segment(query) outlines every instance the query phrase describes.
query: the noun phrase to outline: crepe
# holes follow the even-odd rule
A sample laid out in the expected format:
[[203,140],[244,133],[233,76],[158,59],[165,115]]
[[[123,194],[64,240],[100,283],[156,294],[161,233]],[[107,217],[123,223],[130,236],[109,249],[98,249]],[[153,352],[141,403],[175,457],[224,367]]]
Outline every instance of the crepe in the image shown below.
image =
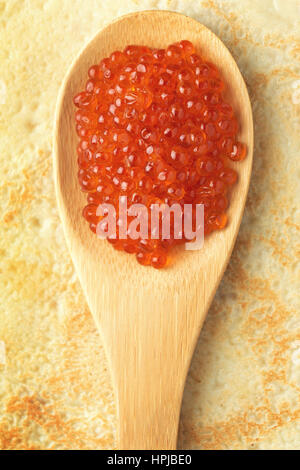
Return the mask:
[[140,1],[60,0],[0,0],[0,197],[1,205],[0,252],[0,449],[115,449],[115,406],[111,380],[102,344],[89,312],[67,250],[56,205],[52,176],[52,134],[55,105],[59,87],[70,63],[85,43],[106,23],[125,13],[140,9],[167,9],[180,11],[195,18],[213,30],[225,43],[235,57],[248,86],[253,108],[255,128],[255,147],[253,177],[242,225],[230,263],[211,307],[197,346],[185,388],[179,434],[179,449],[300,449],[300,375],[299,256],[299,166],[298,162],[300,103],[300,8],[298,0],[231,0]]

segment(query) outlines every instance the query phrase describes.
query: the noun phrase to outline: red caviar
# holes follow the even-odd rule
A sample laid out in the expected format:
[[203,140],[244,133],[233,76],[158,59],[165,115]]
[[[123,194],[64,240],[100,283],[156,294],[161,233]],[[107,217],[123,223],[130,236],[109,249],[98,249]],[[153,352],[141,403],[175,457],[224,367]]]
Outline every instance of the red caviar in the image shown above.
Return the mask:
[[[128,46],[122,51],[116,51],[96,65],[90,67],[85,90],[74,97],[74,103],[78,109],[75,114],[76,130],[80,140],[77,150],[79,170],[78,177],[82,191],[86,192],[88,205],[83,209],[83,215],[94,233],[101,218],[96,214],[99,203],[113,203],[117,211],[119,196],[127,195],[128,204],[141,203],[150,208],[152,203],[181,204],[204,204],[204,234],[224,228],[227,222],[228,191],[237,179],[237,174],[229,165],[230,160],[235,161],[245,159],[247,146],[237,141],[238,124],[231,105],[225,101],[222,95],[225,85],[216,66],[206,61],[196,53],[193,44],[188,41],[182,41],[162,49],[151,49],[145,46]],[[134,239],[107,238],[116,249],[135,254],[139,263],[159,268],[165,266],[171,247],[186,240],[175,240],[171,233],[171,240]]]

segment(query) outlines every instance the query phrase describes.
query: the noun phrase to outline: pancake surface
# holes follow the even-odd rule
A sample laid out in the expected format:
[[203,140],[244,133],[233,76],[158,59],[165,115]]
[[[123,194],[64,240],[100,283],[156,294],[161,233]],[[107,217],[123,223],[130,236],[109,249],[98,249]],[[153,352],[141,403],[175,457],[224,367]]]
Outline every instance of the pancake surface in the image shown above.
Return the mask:
[[52,177],[52,129],[57,92],[69,65],[84,44],[106,23],[118,16],[139,9],[163,8],[180,11],[195,18],[213,30],[226,44],[235,58],[248,85],[253,107],[256,140],[252,181],[241,230],[229,265],[210,310],[195,353],[185,390],[179,436],[179,448],[188,449],[300,449],[300,331],[297,274],[299,254],[297,201],[300,106],[300,35],[298,2],[280,0],[180,1],[114,0],[109,2],[69,0],[27,1],[0,1],[0,162],[2,174],[0,185],[1,222],[0,231],[0,449],[114,449],[115,410],[110,378],[101,342],[85,302],[66,247],[56,206]]

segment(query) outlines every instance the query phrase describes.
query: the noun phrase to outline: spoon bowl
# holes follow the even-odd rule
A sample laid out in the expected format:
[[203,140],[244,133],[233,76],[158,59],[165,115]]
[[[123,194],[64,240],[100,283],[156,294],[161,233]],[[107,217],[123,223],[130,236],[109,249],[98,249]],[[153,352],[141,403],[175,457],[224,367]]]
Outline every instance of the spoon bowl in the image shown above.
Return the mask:
[[[118,422],[117,449],[176,449],[179,416],[185,380],[195,346],[208,309],[230,257],[238,231],[244,208],[251,174],[253,147],[253,128],[251,107],[246,86],[235,62],[225,45],[207,28],[195,20],[180,14],[167,11],[143,11],[122,17],[105,27],[84,48],[71,66],[62,85],[57,104],[54,137],[54,171],[57,199],[67,244],[90,309],[102,336],[111,371],[116,398]],[[115,251],[106,241],[99,240],[89,229],[81,214],[86,198],[80,191],[77,179],[77,169],[76,147],[78,138],[75,132],[73,98],[83,87],[87,77],[88,68],[113,52],[131,44],[146,45],[150,47],[161,48],[183,39],[191,40],[199,54],[217,65],[224,79],[227,89],[225,95],[230,101],[240,124],[239,140],[247,144],[248,152],[246,159],[242,162],[233,164],[239,175],[239,179],[232,191],[228,213],[229,222],[225,229],[213,233],[205,240],[203,248],[198,251],[178,250],[170,267],[159,270],[139,265],[134,256]]]

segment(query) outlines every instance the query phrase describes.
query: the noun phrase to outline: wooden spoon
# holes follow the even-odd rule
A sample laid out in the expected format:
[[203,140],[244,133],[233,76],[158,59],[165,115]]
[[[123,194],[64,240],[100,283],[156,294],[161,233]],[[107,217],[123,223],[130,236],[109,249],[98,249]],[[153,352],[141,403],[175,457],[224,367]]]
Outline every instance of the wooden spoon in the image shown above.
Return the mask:
[[[57,105],[54,140],[54,160],[57,200],[68,246],[90,309],[102,335],[111,370],[115,390],[118,416],[117,449],[176,449],[180,409],[185,380],[194,349],[206,314],[229,259],[237,235],[243,212],[251,173],[253,146],[253,128],[251,107],[245,83],[233,58],[222,42],[208,29],[193,19],[180,14],[167,11],[143,11],[122,17],[107,26],[83,49],[70,68],[62,86]],[[160,49],[183,38],[193,42],[198,52],[217,65],[227,84],[227,96],[233,106],[241,126],[239,139],[247,144],[248,154],[246,160],[235,165],[240,177],[232,193],[228,214],[229,223],[226,229],[214,233],[205,240],[204,247],[198,251],[181,251],[176,254],[172,265],[166,269],[157,270],[139,265],[134,256],[115,251],[106,241],[100,240],[91,232],[81,214],[86,201],[77,183],[76,133],[75,135],[73,96],[84,87],[88,68],[113,52],[131,44],[139,44]]]

